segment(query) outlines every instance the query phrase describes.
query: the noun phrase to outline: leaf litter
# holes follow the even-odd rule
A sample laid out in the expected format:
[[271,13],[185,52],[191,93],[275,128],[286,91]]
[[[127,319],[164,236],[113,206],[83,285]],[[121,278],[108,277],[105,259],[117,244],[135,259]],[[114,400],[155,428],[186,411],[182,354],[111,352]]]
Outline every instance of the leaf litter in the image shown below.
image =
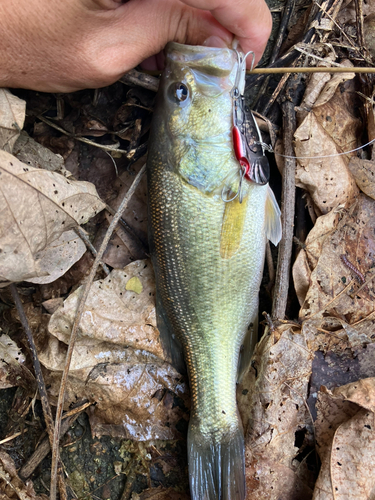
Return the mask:
[[[335,76],[323,73],[309,77],[297,114],[297,129],[294,134],[296,156],[330,156],[326,158],[301,158],[297,161],[296,184],[309,195],[315,214],[308,237],[299,243],[293,268],[293,282],[300,309],[293,321],[274,317],[257,346],[248,372],[238,386],[238,400],[246,435],[246,480],[249,494],[260,499],[369,499],[373,497],[375,352],[374,347],[374,220],[373,155],[341,154],[373,138],[374,126],[371,79],[364,85],[351,73]],[[65,410],[82,398],[94,403],[88,411],[92,433],[100,439],[107,436],[145,440],[145,448],[131,448],[138,457],[155,454],[150,466],[131,469],[117,463],[116,474],[126,472],[127,481],[124,491],[128,498],[183,498],[175,481],[171,489],[166,481],[168,452],[152,449],[157,440],[179,440],[187,429],[189,398],[185,380],[172,365],[160,342],[156,325],[153,275],[147,257],[147,233],[146,187],[145,178],[125,212],[103,258],[113,269],[107,277],[98,271],[86,303],[75,346],[66,391]],[[23,288],[25,308],[33,329],[51,401],[55,405],[77,303],[92,259],[75,257],[69,254],[58,259],[59,238],[69,236],[82,215],[81,194],[77,194],[77,218],[69,211],[60,234],[54,217],[63,220],[61,202],[52,195],[48,169],[62,182],[79,183],[92,180],[107,204],[115,210],[142,163],[134,166],[115,151],[112,158],[88,144],[75,143],[73,131],[95,138],[98,144],[108,145],[111,130],[136,159],[148,128],[153,93],[143,95],[138,87],[130,92],[119,83],[97,92],[95,105],[85,94],[81,105],[75,95],[58,97],[67,110],[63,119],[55,120],[73,136],[61,135],[45,123],[36,122],[26,129],[30,136],[0,125],[4,137],[10,137],[16,164],[29,171],[16,170],[12,179],[28,174],[47,179],[44,195],[47,201],[34,213],[34,181],[26,181],[32,191],[23,197],[32,213],[25,215],[19,202],[21,215],[15,221],[25,220],[25,227],[35,226],[36,238],[27,233],[18,241],[12,240],[12,249],[23,252],[18,262],[13,254],[1,274],[5,282],[34,280]],[[345,47],[355,31],[355,2],[345,2],[337,18],[343,29],[324,30],[321,22],[320,39],[309,48],[329,64],[337,62],[349,67],[354,53]],[[2,354],[15,376],[0,375],[1,382],[9,387],[24,373],[30,374],[27,349],[3,334],[5,350]],[[87,214],[83,219],[97,247],[114,214],[103,210],[105,204],[90,190],[93,210],[86,199]],[[136,483],[149,467],[149,481],[137,492]],[[163,480],[156,481],[156,461],[162,460]],[[38,108],[49,109],[49,98],[42,99]],[[365,21],[372,12],[368,2],[364,6]],[[48,215],[43,231],[36,222]],[[84,479],[86,495],[90,492],[89,480]],[[33,140],[53,148],[52,154]],[[59,284],[70,272],[70,278],[62,288]],[[15,359],[19,349],[26,358]],[[31,111],[39,105],[31,99]],[[48,251],[53,258],[46,265]],[[5,291],[1,299],[8,304]],[[52,212],[57,204],[58,216]]]

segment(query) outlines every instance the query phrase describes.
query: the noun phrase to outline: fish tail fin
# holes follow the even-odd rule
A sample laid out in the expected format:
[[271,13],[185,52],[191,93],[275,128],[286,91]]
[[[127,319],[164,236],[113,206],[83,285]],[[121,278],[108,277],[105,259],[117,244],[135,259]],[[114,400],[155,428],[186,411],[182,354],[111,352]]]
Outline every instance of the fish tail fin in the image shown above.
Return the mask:
[[245,500],[245,472],[244,439],[242,427],[224,435],[219,439],[202,434],[198,426],[194,425],[194,421],[189,424],[188,441],[188,453],[189,469],[190,491],[192,500]]

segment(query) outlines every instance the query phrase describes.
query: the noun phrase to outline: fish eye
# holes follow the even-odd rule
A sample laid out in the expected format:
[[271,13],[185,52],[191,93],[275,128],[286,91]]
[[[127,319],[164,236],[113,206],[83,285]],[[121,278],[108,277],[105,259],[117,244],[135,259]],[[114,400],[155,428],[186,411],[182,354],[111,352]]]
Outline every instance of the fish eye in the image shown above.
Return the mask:
[[169,89],[169,97],[174,101],[178,103],[182,103],[182,102],[186,101],[189,95],[189,90],[186,84],[185,84],[181,82],[177,82],[177,83],[172,84]]

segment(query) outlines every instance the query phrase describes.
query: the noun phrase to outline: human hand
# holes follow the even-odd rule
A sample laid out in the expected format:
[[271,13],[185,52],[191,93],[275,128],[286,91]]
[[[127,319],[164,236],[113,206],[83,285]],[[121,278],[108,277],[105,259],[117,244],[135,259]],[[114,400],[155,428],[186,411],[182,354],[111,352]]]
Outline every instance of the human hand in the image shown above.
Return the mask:
[[108,85],[119,79],[124,73],[146,59],[145,67],[157,68],[157,55],[169,40],[194,45],[229,46],[235,34],[244,52],[254,50],[258,62],[266,45],[272,26],[271,16],[264,0],[170,0],[130,0],[123,4],[120,0],[19,0],[15,2],[0,2],[0,86],[28,88],[48,92],[69,92],[85,88],[96,88]]

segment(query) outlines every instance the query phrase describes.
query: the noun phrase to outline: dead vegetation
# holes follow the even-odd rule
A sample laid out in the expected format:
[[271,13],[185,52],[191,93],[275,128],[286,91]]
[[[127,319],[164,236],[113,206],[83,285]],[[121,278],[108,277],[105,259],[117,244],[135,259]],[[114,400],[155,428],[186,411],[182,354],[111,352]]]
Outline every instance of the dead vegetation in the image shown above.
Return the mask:
[[[58,488],[61,498],[91,498],[175,500],[189,498],[184,442],[189,414],[189,395],[186,380],[172,365],[160,343],[155,314],[155,284],[147,246],[147,192],[144,163],[157,79],[134,70],[112,87],[62,96],[0,89],[0,327],[0,497],[27,500],[54,497]],[[273,186],[281,195],[284,237],[279,249],[276,271],[270,250],[263,308],[270,308],[249,371],[238,387],[238,400],[245,430],[248,498],[283,500],[320,499],[329,500],[372,499],[375,489],[375,335],[374,322],[375,234],[375,160],[373,144],[357,149],[375,139],[374,75],[349,73],[284,74],[279,78],[251,74],[246,85],[265,139],[275,151]],[[374,66],[374,4],[364,0],[287,1],[283,11],[274,14],[280,25],[267,56],[270,67],[359,67]]]

